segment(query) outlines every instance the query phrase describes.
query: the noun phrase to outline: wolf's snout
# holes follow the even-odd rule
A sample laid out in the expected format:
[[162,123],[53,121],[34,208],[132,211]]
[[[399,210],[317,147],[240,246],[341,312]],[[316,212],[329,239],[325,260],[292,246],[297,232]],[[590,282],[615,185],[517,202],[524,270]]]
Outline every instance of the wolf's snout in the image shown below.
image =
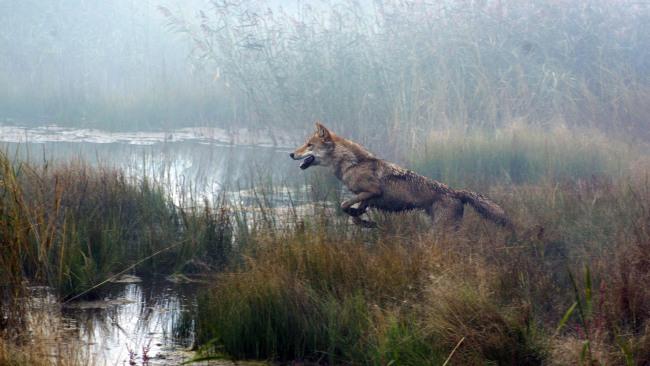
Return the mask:
[[292,159],[296,159],[294,157],[294,153],[292,152],[293,153],[289,153],[289,155]]

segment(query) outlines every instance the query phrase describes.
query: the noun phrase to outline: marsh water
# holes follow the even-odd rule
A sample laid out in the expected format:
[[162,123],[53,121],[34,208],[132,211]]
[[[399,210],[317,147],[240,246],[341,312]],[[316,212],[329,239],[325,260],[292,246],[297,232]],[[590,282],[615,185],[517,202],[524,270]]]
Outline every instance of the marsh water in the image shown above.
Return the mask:
[[[47,287],[35,287],[31,289],[31,321],[29,327],[36,341],[49,345],[52,359],[76,359],[84,363],[96,365],[131,365],[135,364],[158,365],[178,364],[192,357],[193,336],[194,324],[191,319],[190,315],[195,304],[195,297],[199,284],[174,284],[163,279],[149,279],[145,281],[133,281],[129,283],[111,283],[102,287],[97,300],[87,301],[75,301],[63,304],[58,301]],[[66,345],[75,350],[69,354]]]
[[[80,160],[93,165],[118,168],[134,179],[149,178],[164,186],[180,206],[190,197],[194,202],[211,198],[225,191],[240,198],[259,181],[273,181],[273,185],[288,188],[304,185],[305,177],[287,155],[293,141],[288,138],[279,139],[244,131],[235,137],[224,132],[186,129],[181,131],[148,133],[142,132],[119,133],[52,127],[27,128],[12,126],[0,126],[0,148],[11,156],[39,164],[63,163]],[[32,311],[30,331],[44,342],[52,342],[52,358],[77,357],[90,364],[105,365],[141,364],[154,365],[177,364],[191,357],[194,323],[189,315],[196,304],[196,295],[201,283],[176,283],[165,278],[149,279],[124,279],[101,286],[97,301],[73,301],[62,305],[46,287],[32,287],[31,306]],[[77,344],[84,354],[66,355],[66,350],[61,348],[61,341]],[[283,195],[276,195],[277,205],[282,206]]]
[[300,138],[283,135],[271,135],[262,131],[239,130],[232,132],[214,128],[189,128],[167,132],[112,132],[84,129],[73,129],[50,126],[27,128],[0,124],[0,148],[11,156],[38,164],[67,163],[81,160],[92,165],[120,169],[129,177],[141,178],[146,177],[161,185],[179,202],[184,199],[202,200],[224,191],[243,191],[262,181],[271,181],[278,186],[294,186],[304,181],[304,174],[288,174],[296,171],[296,166],[286,155]]

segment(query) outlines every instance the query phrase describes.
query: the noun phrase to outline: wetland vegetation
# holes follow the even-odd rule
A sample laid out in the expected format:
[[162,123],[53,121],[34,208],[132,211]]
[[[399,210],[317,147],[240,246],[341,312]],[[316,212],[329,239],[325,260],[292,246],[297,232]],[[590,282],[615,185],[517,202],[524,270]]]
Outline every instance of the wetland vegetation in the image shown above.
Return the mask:
[[[173,364],[192,359],[223,365],[228,360],[254,360],[271,363],[402,365],[645,365],[650,363],[650,168],[648,124],[650,89],[650,6],[633,1],[450,1],[434,3],[415,1],[338,2],[317,5],[215,0],[192,3],[196,18],[165,1],[133,15],[131,25],[111,34],[84,33],[79,17],[94,13],[101,30],[112,26],[94,12],[107,8],[122,15],[129,7],[45,7],[53,17],[33,14],[29,4],[2,4],[0,38],[0,82],[13,86],[0,90],[1,145],[0,168],[0,365]],[[423,213],[372,214],[378,229],[355,227],[338,206],[349,193],[323,169],[300,170],[288,156],[287,141],[302,143],[294,136],[310,134],[315,119],[364,144],[380,156],[455,187],[481,191],[504,208],[516,226],[515,234],[482,220],[469,209],[458,233],[435,228]],[[199,126],[252,133],[230,143],[203,138],[174,139],[180,128]],[[169,65],[144,43],[163,40],[162,34],[194,48],[188,61],[172,57]],[[153,141],[125,133],[115,141],[97,139],[97,131],[69,138],[79,128],[156,131]],[[129,31],[142,36],[140,24],[156,27],[155,36],[133,37],[125,55],[150,55],[150,60],[110,61]],[[51,39],[50,65],[24,57]],[[46,32],[25,36],[20,20],[36,20]],[[70,76],[93,64],[106,66],[102,75]],[[28,132],[47,121],[70,127]],[[152,63],[150,71],[135,77],[139,65]],[[97,54],[96,39],[112,40]],[[43,138],[39,141],[15,140],[21,134]],[[190,66],[193,78],[179,81]],[[13,42],[14,37],[27,37],[32,43]]]

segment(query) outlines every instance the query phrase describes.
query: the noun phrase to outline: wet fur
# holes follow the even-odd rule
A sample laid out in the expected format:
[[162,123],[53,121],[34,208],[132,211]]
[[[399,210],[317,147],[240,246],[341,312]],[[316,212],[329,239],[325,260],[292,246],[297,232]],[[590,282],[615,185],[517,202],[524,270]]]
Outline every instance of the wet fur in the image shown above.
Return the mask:
[[[358,218],[370,207],[390,212],[420,209],[430,215],[435,223],[439,223],[445,227],[457,229],[463,216],[465,204],[469,204],[483,217],[505,227],[512,227],[510,221],[502,208],[479,193],[463,190],[455,190],[444,184],[376,157],[360,145],[352,141],[336,135],[317,122],[315,133],[309,137],[306,143],[290,154],[293,159],[300,160],[313,156],[313,162],[307,166],[319,165],[328,167],[334,174],[355,196],[341,204],[342,210],[350,215],[356,224],[373,227],[375,223]],[[356,208],[351,206],[358,204]]]

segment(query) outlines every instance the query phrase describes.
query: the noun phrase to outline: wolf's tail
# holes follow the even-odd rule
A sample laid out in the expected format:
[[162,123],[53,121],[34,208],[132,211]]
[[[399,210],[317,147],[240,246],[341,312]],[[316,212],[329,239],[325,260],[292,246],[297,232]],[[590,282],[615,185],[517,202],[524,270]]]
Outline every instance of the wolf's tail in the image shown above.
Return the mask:
[[513,228],[513,224],[501,207],[484,196],[478,193],[465,190],[457,190],[456,194],[463,204],[470,204],[479,214],[501,226],[511,229]]

